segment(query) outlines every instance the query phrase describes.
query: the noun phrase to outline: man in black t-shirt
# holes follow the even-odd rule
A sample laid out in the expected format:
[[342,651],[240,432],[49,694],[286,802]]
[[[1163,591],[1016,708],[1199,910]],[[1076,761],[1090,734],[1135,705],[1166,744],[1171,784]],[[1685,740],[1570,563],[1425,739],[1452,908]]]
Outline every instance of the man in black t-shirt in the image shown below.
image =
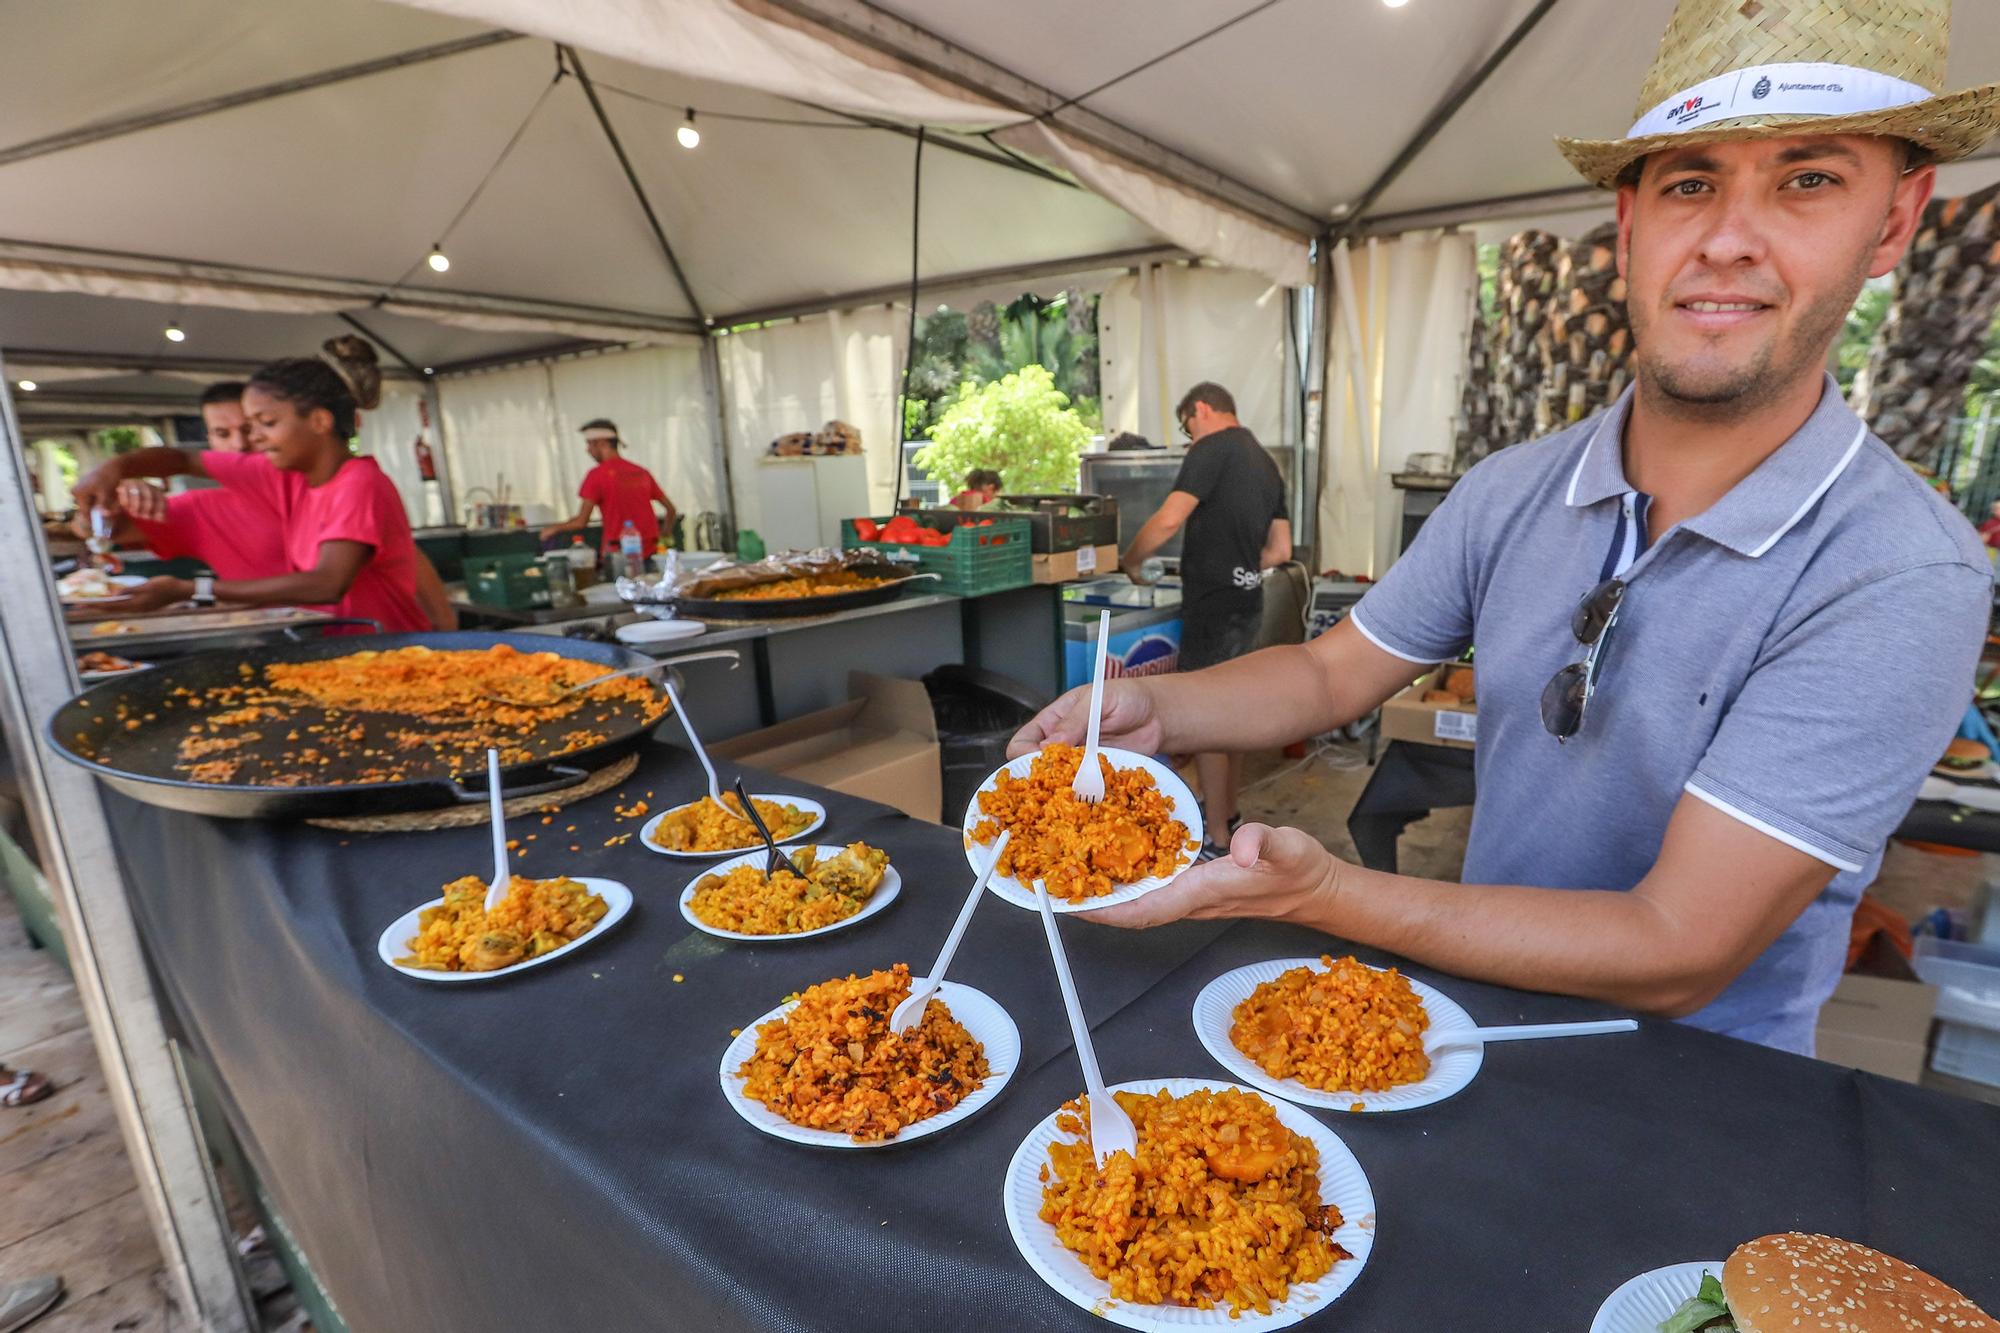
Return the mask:
[[[1134,582],[1144,582],[1140,566],[1177,532],[1185,528],[1181,559],[1183,628],[1180,667],[1187,672],[1207,668],[1249,652],[1261,627],[1263,572],[1292,558],[1291,530],[1283,480],[1273,460],[1237,418],[1233,396],[1217,384],[1203,382],[1188,390],[1175,411],[1182,433],[1192,441],[1169,497],[1142,527],[1120,562]],[[1240,755],[1197,754],[1210,854],[1221,854],[1237,821],[1236,800]]]

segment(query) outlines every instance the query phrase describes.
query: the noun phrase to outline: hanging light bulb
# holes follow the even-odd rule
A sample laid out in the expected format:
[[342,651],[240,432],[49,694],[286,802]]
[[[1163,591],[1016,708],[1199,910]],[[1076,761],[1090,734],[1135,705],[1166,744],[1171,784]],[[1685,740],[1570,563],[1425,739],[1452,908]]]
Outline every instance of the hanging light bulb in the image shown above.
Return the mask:
[[176,320],[164,328],[164,336],[169,342],[179,343],[185,341],[187,336]]
[[434,271],[440,273],[448,271],[450,267],[450,260],[442,251],[439,245],[434,245],[427,258],[428,266]]
[[689,107],[684,123],[677,130],[677,140],[683,148],[691,150],[697,148],[701,141],[701,136],[695,125],[695,111]]
[[31,379],[23,379],[18,382],[17,386],[21,392],[33,392],[37,390],[38,386],[37,382]]
[[1410,0],[1382,0],[1386,7],[1393,9],[1404,7]]

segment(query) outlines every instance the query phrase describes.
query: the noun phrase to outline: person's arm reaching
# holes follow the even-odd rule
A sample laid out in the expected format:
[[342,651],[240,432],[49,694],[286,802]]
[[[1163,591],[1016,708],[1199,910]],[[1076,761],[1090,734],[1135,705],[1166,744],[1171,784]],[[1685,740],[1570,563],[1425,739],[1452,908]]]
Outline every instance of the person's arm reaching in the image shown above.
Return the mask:
[[[374,548],[364,542],[329,540],[320,544],[314,569],[250,580],[217,580],[213,590],[218,601],[258,606],[279,605],[319,605],[339,602],[372,555]],[[192,580],[163,576],[153,578],[133,590],[130,596],[104,602],[101,611],[109,616],[155,610],[192,599],[196,590]]]
[[664,508],[664,517],[661,523],[660,531],[664,538],[671,545],[677,513],[676,508],[655,479],[648,474],[651,487],[651,501]]
[[1293,548],[1291,526],[1288,519],[1278,518],[1271,522],[1260,556],[1260,569],[1271,569],[1289,562],[1293,557]]
[[82,477],[72,489],[73,500],[79,511],[87,514],[92,507],[116,508],[119,483],[137,478],[204,474],[198,455],[173,447],[152,447],[114,456]]
[[451,603],[438,571],[420,547],[415,550],[415,599],[434,630],[446,631],[458,629],[458,613]]
[[1175,489],[1141,528],[1121,559],[1121,568],[1137,582],[1140,567],[1180,531],[1199,503],[1197,496]]
[[[1345,619],[1310,643],[1269,648],[1200,672],[1106,681],[1101,742],[1145,753],[1227,751],[1277,747],[1354,721],[1412,682],[1429,667],[1385,652]],[[1009,756],[1020,756],[1051,743],[1083,744],[1087,727],[1089,687],[1077,687],[1038,714],[1010,741]],[[1245,707],[1245,700],[1260,701],[1257,707]]]
[[576,514],[571,517],[543,527],[540,531],[540,538],[545,539],[567,532],[579,532],[587,528],[595,510],[595,504],[589,500],[585,500]]

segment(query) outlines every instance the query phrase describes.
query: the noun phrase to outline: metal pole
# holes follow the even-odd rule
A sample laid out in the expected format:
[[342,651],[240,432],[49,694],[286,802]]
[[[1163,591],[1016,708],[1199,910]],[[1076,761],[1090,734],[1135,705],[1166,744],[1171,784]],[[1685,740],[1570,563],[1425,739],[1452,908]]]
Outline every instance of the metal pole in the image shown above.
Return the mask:
[[165,109],[87,126],[0,149],[0,166],[226,110],[484,48],[519,39],[523,34],[503,30],[493,31],[208,98]]
[[[705,395],[709,406],[712,438],[719,462],[723,510],[732,533],[736,530],[737,512],[733,482],[733,469],[728,430],[725,392],[719,364],[719,337],[711,336],[704,339],[701,354]],[[688,539],[694,539],[691,528]]]
[[0,378],[0,546],[16,554],[0,563],[0,728],[18,770],[41,865],[56,892],[73,973],[127,1150],[176,1296],[199,1327],[221,1333],[248,1333],[258,1327],[255,1307],[234,1263],[232,1240],[192,1107],[184,1096],[95,783],[84,770],[54,755],[41,724],[78,688],[67,633],[46,559],[12,398]]
[[423,393],[432,434],[436,442],[432,452],[432,456],[440,498],[440,514],[442,523],[449,525],[457,522],[455,489],[444,443],[444,422],[438,380],[433,376],[426,376],[423,385]]
[[563,45],[558,47],[568,61],[585,93],[594,114],[656,239],[691,312],[697,320],[704,320],[704,314],[698,300],[643,186],[574,47]]

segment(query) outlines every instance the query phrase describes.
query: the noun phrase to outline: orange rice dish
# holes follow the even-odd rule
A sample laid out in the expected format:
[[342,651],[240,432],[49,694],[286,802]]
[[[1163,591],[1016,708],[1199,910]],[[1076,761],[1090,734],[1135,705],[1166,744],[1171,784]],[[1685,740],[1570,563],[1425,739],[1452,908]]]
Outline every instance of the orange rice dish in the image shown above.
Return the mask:
[[[725,809],[708,796],[663,814],[649,838],[655,845],[673,851],[702,853],[740,850],[763,844],[757,830],[743,814],[740,800],[732,793],[724,793]],[[753,799],[754,807],[774,840],[780,842],[800,834],[813,825],[815,815],[796,806]]]
[[542,956],[588,933],[609,911],[605,900],[567,877],[538,880],[513,875],[506,900],[490,913],[484,907],[488,884],[477,876],[467,876],[444,886],[443,903],[421,910],[418,933],[404,943],[411,955],[397,960],[400,965],[428,970],[459,972],[493,971]]
[[1349,956],[1336,961],[1323,955],[1324,972],[1297,967],[1258,987],[1232,1011],[1231,1042],[1269,1075],[1326,1091],[1380,1092],[1424,1079],[1431,1064],[1423,1048],[1423,1034],[1431,1023],[1421,1000],[1397,969],[1376,970]]
[[861,590],[880,586],[892,580],[866,576],[849,571],[838,570],[822,574],[783,579],[720,592],[713,594],[714,600],[766,600],[820,596]]
[[789,853],[807,877],[803,879],[785,869],[769,877],[761,865],[740,865],[723,874],[709,874],[698,881],[687,906],[698,919],[714,928],[755,935],[778,936],[820,929],[853,917],[865,907],[884,880],[888,864],[887,852],[854,842],[840,854],[820,861],[817,848],[807,847]]
[[911,993],[908,966],[899,963],[889,970],[823,982],[804,991],[788,1014],[759,1026],[754,1054],[738,1068],[745,1094],[792,1123],[808,1128],[845,1133],[861,1143],[893,1138],[907,1126],[952,1109],[978,1089],[990,1072],[982,1045],[956,1021],[940,998],[931,999],[918,1026],[907,1036],[899,1036],[888,1027],[894,1008]]
[[1136,1129],[1137,1156],[1116,1152],[1100,1171],[1087,1139],[1088,1106],[1082,1098],[1064,1105],[1056,1127],[1077,1138],[1050,1144],[1050,1163],[1043,1167],[1041,1220],[1054,1226],[1058,1240],[1109,1285],[1114,1299],[1145,1305],[1168,1304],[1264,1314],[1288,1297],[1291,1284],[1314,1282],[1352,1254],[1331,1239],[1343,1222],[1340,1211],[1320,1201],[1319,1154],[1314,1142],[1285,1128],[1268,1102],[1252,1093],[1229,1089],[1185,1094],[1114,1092]]
[[[363,651],[322,660],[271,664],[264,668],[264,679],[272,688],[330,710],[399,714],[434,722],[484,722],[503,728],[531,727],[576,713],[588,703],[622,701],[665,709],[662,695],[650,681],[628,676],[573,695],[564,691],[611,673],[615,668],[548,652],[524,654],[503,643],[482,650],[438,650],[417,646],[384,651]],[[509,706],[508,700],[520,700],[523,706]]]
[[1098,759],[1105,781],[1105,799],[1094,805],[1079,801],[1071,789],[1082,755],[1080,748],[1055,743],[1036,754],[1027,778],[1019,778],[1002,769],[992,790],[983,790],[976,796],[981,818],[971,833],[977,844],[991,845],[1004,827],[1013,835],[997,869],[1027,885],[1040,878],[1053,899],[1078,902],[1108,894],[1119,885],[1174,873],[1189,860],[1192,844],[1189,827],[1173,817],[1173,803],[1159,789],[1153,775],[1144,768],[1116,769],[1101,752]]

